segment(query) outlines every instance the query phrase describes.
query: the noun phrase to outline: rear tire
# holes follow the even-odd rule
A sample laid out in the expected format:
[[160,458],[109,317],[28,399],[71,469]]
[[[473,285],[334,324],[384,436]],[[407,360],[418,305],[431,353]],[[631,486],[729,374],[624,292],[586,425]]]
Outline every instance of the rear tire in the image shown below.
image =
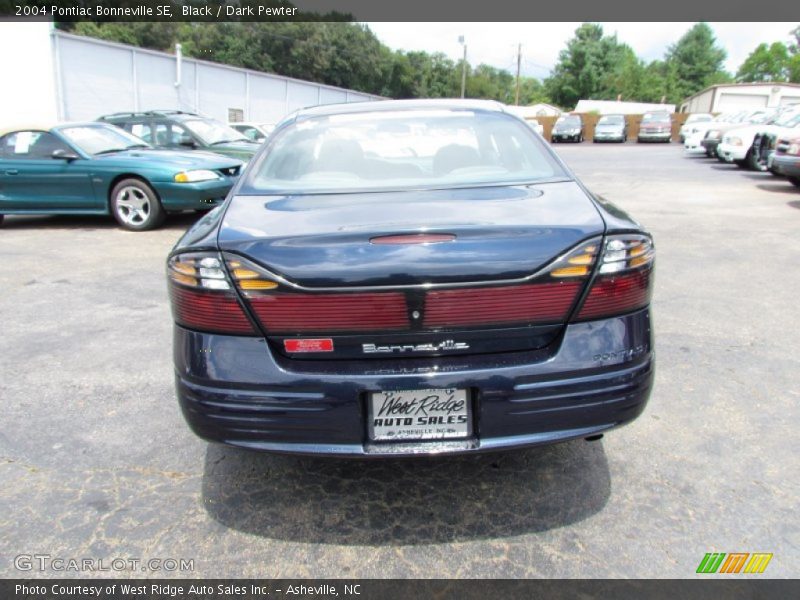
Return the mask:
[[152,187],[143,180],[134,178],[127,178],[116,184],[111,192],[110,205],[113,216],[122,227],[132,231],[143,231],[155,228],[163,222],[166,215],[161,203]]
[[1,226],[4,220],[4,215],[0,214],[0,226]]
[[796,177],[789,177],[787,178],[794,186],[799,187],[800,187],[800,178]]

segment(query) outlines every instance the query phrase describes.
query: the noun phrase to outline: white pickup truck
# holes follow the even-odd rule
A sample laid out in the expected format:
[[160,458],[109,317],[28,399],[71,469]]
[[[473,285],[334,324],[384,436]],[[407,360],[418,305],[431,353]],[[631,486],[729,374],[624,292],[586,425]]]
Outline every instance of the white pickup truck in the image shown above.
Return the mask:
[[735,164],[741,167],[756,170],[764,170],[764,165],[759,160],[759,152],[754,143],[757,137],[767,135],[779,137],[800,125],[800,106],[795,105],[783,108],[775,115],[764,123],[729,129],[723,136],[718,149],[718,156],[726,162]]

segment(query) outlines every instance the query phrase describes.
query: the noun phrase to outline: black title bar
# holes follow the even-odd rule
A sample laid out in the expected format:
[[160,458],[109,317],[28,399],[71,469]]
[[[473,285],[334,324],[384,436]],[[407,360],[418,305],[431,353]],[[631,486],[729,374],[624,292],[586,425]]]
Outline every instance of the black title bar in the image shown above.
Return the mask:
[[84,21],[202,21],[221,22],[244,21],[330,20],[415,22],[590,21],[778,21],[800,21],[800,2],[775,2],[766,7],[748,0],[673,0],[667,2],[643,2],[639,0],[574,0],[567,2],[516,0],[406,0],[399,2],[375,0],[187,0],[0,0],[0,17],[4,20],[29,19],[69,22]]

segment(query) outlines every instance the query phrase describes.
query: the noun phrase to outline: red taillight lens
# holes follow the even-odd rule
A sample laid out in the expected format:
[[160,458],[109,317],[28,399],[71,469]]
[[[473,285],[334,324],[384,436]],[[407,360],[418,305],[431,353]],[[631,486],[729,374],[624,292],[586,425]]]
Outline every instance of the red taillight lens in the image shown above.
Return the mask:
[[170,291],[174,318],[178,324],[191,329],[220,333],[243,334],[255,334],[253,327],[236,298],[228,293],[205,291],[183,288],[172,283]]
[[589,320],[619,315],[645,307],[650,303],[652,287],[652,272],[655,255],[652,239],[643,235],[612,235],[606,240],[597,275],[577,315],[576,320]]
[[168,262],[168,281],[173,314],[176,323],[190,329],[225,334],[256,335],[255,329],[244,311],[231,287],[221,261],[215,253],[189,253],[171,257]]
[[650,276],[651,272],[650,268],[636,272],[619,275],[600,276],[595,280],[589,293],[578,315],[578,320],[587,320],[621,314],[632,311],[645,306],[649,303],[651,293]]
[[583,284],[582,280],[499,287],[446,290],[429,292],[426,296],[424,326],[433,328],[453,326],[497,324],[527,322],[558,322],[565,318]]
[[256,295],[249,295],[248,300],[253,311],[266,330],[271,333],[289,332],[394,330],[410,327],[404,294],[396,292],[377,292],[373,293],[301,294],[288,293]]

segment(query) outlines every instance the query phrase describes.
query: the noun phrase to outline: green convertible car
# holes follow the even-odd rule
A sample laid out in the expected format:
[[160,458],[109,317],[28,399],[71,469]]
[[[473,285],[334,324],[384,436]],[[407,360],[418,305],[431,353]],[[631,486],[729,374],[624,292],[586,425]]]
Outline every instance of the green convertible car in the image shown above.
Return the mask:
[[240,160],[203,152],[183,152],[154,149],[144,141],[112,125],[92,122],[62,124],[50,127],[23,127],[0,130],[0,224],[6,214],[112,214],[123,227],[137,231],[152,229],[162,222],[167,212],[191,209],[207,210],[222,202],[239,175],[243,164]]

